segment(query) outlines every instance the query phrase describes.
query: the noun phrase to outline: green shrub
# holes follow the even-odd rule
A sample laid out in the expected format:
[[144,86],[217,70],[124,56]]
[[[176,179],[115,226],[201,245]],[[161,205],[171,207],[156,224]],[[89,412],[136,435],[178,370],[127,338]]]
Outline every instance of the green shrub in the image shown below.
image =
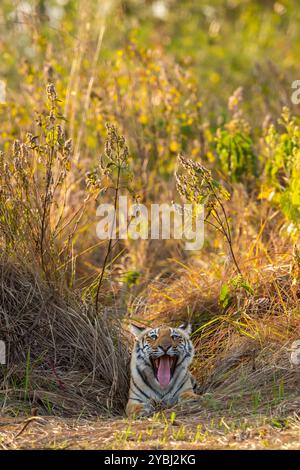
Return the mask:
[[291,223],[289,226],[289,231],[294,231],[299,228],[300,220],[300,130],[297,119],[291,116],[289,110],[285,108],[279,121],[280,126],[278,130],[273,124],[269,128],[265,137],[265,145],[263,148],[263,159],[265,159],[265,174],[266,180],[260,197],[267,198],[280,208],[287,219]]

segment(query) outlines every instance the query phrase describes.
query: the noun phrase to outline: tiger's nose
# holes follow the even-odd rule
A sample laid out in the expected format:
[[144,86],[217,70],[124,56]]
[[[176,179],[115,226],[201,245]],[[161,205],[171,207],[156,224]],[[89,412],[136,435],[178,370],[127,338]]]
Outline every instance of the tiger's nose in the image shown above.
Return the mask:
[[165,352],[166,352],[171,348],[172,344],[169,342],[165,343],[164,343],[160,345],[161,349]]

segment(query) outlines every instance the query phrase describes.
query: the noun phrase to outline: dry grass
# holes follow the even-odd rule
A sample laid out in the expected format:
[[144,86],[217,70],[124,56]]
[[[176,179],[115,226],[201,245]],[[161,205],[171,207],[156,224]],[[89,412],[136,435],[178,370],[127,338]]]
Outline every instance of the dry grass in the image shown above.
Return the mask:
[[[291,413],[299,410],[298,390],[300,385],[298,367],[291,364],[290,358],[292,341],[299,339],[300,330],[299,303],[299,265],[296,257],[292,255],[292,247],[278,238],[272,220],[267,218],[255,237],[251,237],[252,226],[247,219],[247,213],[244,207],[245,219],[243,223],[249,226],[238,240],[234,240],[242,270],[252,289],[250,293],[238,284],[231,282],[236,278],[226,264],[222,266],[223,260],[205,251],[201,253],[201,259],[185,264],[177,260],[171,260],[178,276],[150,283],[143,299],[133,305],[132,317],[156,324],[163,322],[177,324],[183,320],[190,320],[193,325],[193,340],[196,353],[192,370],[198,381],[200,394],[228,417],[234,414],[250,416],[258,412],[266,416],[273,413],[286,416]],[[230,303],[225,308],[220,302],[219,295],[221,288],[226,282],[230,288]]]
[[129,421],[124,419],[110,420],[96,419],[90,420],[47,417],[34,417],[26,420],[2,418],[0,424],[0,448],[4,450],[23,449],[148,449],[241,449],[299,449],[299,442],[300,432],[298,416],[296,414],[288,420],[258,417],[250,419],[244,418],[237,420],[229,418],[185,417],[177,417],[171,420],[169,415],[159,416],[142,421]]
[[[196,354],[192,370],[197,379],[202,400],[224,415],[251,416],[254,412],[269,416],[273,413],[285,416],[298,410],[297,390],[300,384],[296,366],[290,364],[290,348],[293,340],[299,338],[298,284],[293,281],[299,275],[294,260],[289,254],[276,256],[276,262],[270,263],[270,255],[258,257],[247,271],[254,291],[251,295],[239,287],[233,288],[231,304],[223,309],[217,297],[223,281],[220,267],[215,263],[215,270],[203,258],[201,266],[189,268],[181,264],[177,276],[153,283],[146,294],[137,297],[136,304],[131,306],[132,316],[145,322],[156,323],[167,322],[173,324],[188,318],[193,323]],[[36,275],[3,261],[1,271],[1,332],[8,345],[9,364],[2,371],[2,411],[11,414],[26,413],[51,414],[63,416],[122,414],[127,397],[128,379],[129,342],[124,330],[124,312],[104,307],[97,316],[93,305],[77,300],[74,293],[65,292],[64,298]],[[198,415],[197,405],[190,409],[193,415]]]
[[[124,332],[124,322],[127,318],[123,310],[103,307],[97,316],[92,305],[66,290],[59,293],[51,285],[22,267],[1,260],[1,334],[7,342],[9,362],[2,370],[1,413],[3,417],[0,442],[3,448],[149,448],[297,448],[299,435],[298,415],[300,406],[298,392],[300,384],[298,370],[290,361],[290,349],[293,339],[299,339],[299,268],[296,258],[291,255],[291,247],[280,245],[279,239],[273,239],[267,248],[262,238],[257,238],[248,249],[249,258],[240,256],[241,265],[253,289],[252,295],[238,285],[231,289],[231,303],[225,308],[220,304],[219,295],[221,286],[233,278],[233,272],[216,256],[204,250],[201,260],[186,264],[172,258],[167,261],[174,275],[153,281],[129,306],[132,317],[146,323],[157,324],[164,322],[175,324],[187,318],[193,323],[196,354],[192,370],[199,383],[199,402],[182,409],[169,410],[148,420],[131,422],[123,418],[128,386],[129,339]],[[245,253],[246,233],[238,242],[242,247],[239,253]],[[278,251],[271,250],[275,244]],[[3,418],[9,415],[15,418]]]
[[2,259],[0,270],[1,281],[0,296],[0,312],[1,336],[6,343],[8,363],[1,369],[1,403],[2,411],[14,415],[36,409],[42,414],[83,415],[115,414],[123,407],[128,385],[128,350],[120,325],[118,312],[104,309],[97,317],[92,306],[78,301],[66,291],[64,299],[50,286],[41,281],[38,276],[31,273],[24,268],[9,264]]

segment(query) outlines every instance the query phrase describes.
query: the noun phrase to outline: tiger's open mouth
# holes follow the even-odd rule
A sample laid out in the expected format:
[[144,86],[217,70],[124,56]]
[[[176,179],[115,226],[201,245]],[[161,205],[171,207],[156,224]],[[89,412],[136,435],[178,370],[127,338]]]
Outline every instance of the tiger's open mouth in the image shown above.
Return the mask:
[[164,388],[168,386],[173,376],[176,367],[177,361],[177,357],[168,355],[164,355],[157,358],[151,358],[152,365],[154,372],[155,377],[159,383],[162,388]]

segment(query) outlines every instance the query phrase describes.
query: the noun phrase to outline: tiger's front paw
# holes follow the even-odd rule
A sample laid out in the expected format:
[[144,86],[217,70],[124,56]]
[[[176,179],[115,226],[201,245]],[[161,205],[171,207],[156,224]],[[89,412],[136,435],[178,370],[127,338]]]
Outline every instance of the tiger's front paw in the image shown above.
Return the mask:
[[148,407],[146,404],[136,403],[131,403],[129,401],[126,407],[126,415],[131,418],[134,419],[147,417],[154,413],[154,408],[149,405]]
[[187,402],[192,403],[190,402],[194,402],[194,403],[199,401],[199,395],[197,395],[192,391],[194,390],[189,390],[184,392],[179,395],[178,403],[181,404]]

